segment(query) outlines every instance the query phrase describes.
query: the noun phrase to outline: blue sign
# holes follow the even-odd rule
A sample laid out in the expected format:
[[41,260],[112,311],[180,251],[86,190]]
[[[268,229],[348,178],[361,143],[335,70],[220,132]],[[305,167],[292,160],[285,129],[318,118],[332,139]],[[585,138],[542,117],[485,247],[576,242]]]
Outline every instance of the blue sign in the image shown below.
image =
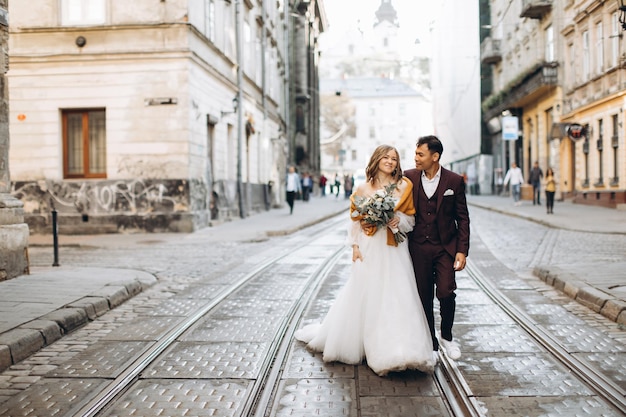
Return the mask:
[[517,140],[519,137],[519,124],[518,117],[514,116],[502,116],[502,139],[506,141],[507,140]]

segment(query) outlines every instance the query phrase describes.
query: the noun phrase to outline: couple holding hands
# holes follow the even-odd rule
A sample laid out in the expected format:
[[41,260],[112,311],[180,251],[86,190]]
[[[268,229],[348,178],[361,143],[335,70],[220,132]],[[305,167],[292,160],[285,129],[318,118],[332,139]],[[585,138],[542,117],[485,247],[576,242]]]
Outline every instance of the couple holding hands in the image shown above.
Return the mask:
[[[352,269],[350,277],[322,322],[308,325],[297,331],[295,337],[306,344],[309,349],[323,353],[323,361],[337,361],[349,364],[360,364],[365,359],[369,367],[380,376],[393,372],[414,369],[427,373],[434,372],[440,346],[452,360],[461,356],[459,345],[453,341],[452,330],[456,304],[456,289],[455,272],[465,268],[469,247],[469,219],[463,178],[439,165],[444,146],[436,136],[424,136],[418,140],[415,153],[415,168],[402,172],[397,149],[387,145],[380,145],[373,153],[366,169],[366,182],[360,185],[351,198],[351,224],[348,231],[348,241],[352,248]],[[386,224],[374,227],[359,208],[359,203],[369,198],[378,198],[383,190],[388,192],[395,203],[394,211],[390,218],[384,216]],[[439,300],[441,322],[439,338],[435,332],[434,296]]]

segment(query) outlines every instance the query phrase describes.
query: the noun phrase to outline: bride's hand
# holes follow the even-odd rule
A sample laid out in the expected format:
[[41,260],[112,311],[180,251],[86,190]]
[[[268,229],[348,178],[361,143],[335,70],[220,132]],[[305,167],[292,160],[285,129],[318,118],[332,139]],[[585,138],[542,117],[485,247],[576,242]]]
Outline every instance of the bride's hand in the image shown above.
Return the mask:
[[393,230],[393,229],[397,229],[399,224],[400,220],[398,217],[394,216],[392,219],[391,218],[387,224],[388,227]]
[[353,245],[352,247],[353,251],[352,256],[352,261],[355,262],[357,261],[355,260],[359,260],[363,261],[363,258],[358,245]]

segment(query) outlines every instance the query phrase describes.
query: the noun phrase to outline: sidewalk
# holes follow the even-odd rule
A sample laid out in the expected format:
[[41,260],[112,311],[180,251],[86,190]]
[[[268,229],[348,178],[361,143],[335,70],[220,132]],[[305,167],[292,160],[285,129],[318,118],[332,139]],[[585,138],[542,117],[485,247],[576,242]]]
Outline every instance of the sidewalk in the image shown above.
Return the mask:
[[[0,372],[26,358],[70,332],[112,309],[156,283],[156,277],[143,271],[115,268],[78,268],[64,265],[61,259],[61,267],[31,268],[30,275],[23,275],[13,279],[0,282]],[[206,228],[191,234],[116,234],[94,235],[59,235],[59,247],[78,246],[127,248],[131,250],[138,245],[175,241],[185,239],[197,239],[202,242],[221,241],[265,241],[271,236],[286,235],[324,220],[342,212],[347,212],[349,201],[341,197],[328,196],[323,198],[313,196],[308,202],[296,201],[293,214],[289,214],[288,207],[274,209]],[[52,246],[52,235],[34,235],[29,237],[29,246]]]
[[[0,282],[0,371],[26,358],[40,349],[122,303],[155,283],[155,277],[145,272],[118,268],[76,268],[64,265],[54,268],[31,268],[31,274]],[[347,215],[348,201],[342,197],[312,197],[309,202],[297,201],[292,216],[286,206],[206,228],[191,234],[117,234],[78,236],[59,235],[59,246],[127,247],[131,250],[138,245],[159,242],[171,242],[182,239],[197,239],[202,242],[219,241],[261,241],[273,236],[289,234],[343,212]],[[626,212],[598,207],[575,204],[568,202],[556,202],[554,215],[546,215],[544,207],[535,207],[529,201],[520,206],[513,206],[511,198],[491,196],[468,196],[469,207],[475,206],[527,219],[555,228],[598,233],[626,234]],[[626,323],[626,281],[621,273],[616,276],[614,290],[597,289],[597,283],[591,282],[598,274],[585,274],[585,280],[570,271],[536,270],[535,274],[551,284],[562,289],[574,298],[621,323]],[[52,246],[52,236],[30,236],[29,246]],[[620,271],[626,270],[626,258],[622,265],[618,265]]]
[[[576,264],[565,266],[544,265],[534,268],[533,273],[547,283],[562,291],[575,300],[619,324],[626,325],[626,271],[626,252],[622,261],[606,263],[599,269],[599,260],[594,255],[599,256],[603,249],[590,247],[589,257]],[[626,236],[626,211],[582,204],[575,204],[570,201],[555,202],[554,214],[547,215],[545,205],[533,206],[532,201],[522,201],[521,206],[515,206],[511,197],[467,195],[471,218],[471,207],[473,206],[529,220],[553,228],[579,232],[586,232],[600,234]]]

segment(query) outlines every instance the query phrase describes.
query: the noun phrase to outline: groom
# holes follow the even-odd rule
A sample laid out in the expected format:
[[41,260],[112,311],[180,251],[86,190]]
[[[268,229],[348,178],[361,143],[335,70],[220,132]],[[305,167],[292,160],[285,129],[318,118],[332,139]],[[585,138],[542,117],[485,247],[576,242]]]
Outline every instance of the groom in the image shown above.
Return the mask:
[[[452,328],[454,319],[456,290],[455,273],[465,268],[469,248],[470,224],[465,192],[465,182],[461,176],[440,166],[443,145],[436,136],[424,136],[418,140],[415,155],[416,169],[405,170],[404,175],[413,182],[413,197],[416,210],[415,227],[409,238],[409,249],[413,262],[418,290],[428,322],[435,352],[440,345],[451,359],[458,359],[461,355],[459,345],[453,341]],[[441,321],[440,341],[435,336],[433,301],[435,294],[439,300]]]

